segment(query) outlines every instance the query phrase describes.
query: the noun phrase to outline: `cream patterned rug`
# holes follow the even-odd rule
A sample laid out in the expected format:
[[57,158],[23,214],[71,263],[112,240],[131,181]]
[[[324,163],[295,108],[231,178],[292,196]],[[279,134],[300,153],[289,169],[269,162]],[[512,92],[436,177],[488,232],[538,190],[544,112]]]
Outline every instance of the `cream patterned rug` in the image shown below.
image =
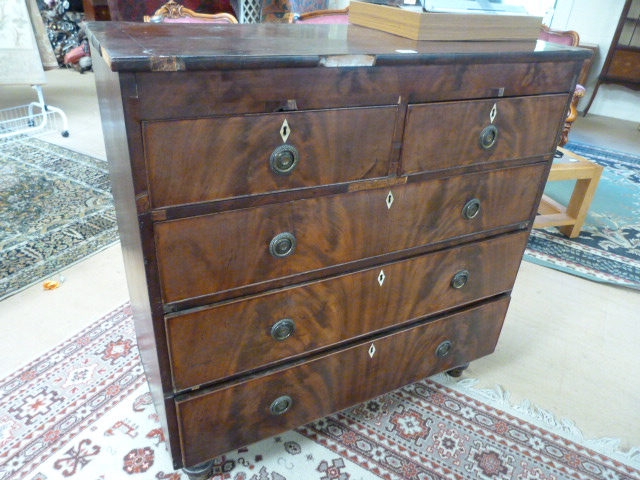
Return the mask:
[[[640,479],[640,449],[619,453],[612,442],[589,443],[580,439],[580,434],[570,423],[553,421],[550,414],[528,406],[510,407],[503,392],[482,392],[454,382],[442,375],[416,383],[310,424],[216,458],[212,479],[257,480],[482,479],[554,480],[563,479],[597,479],[620,480]],[[83,480],[153,479],[158,480],[186,479],[186,475],[173,469],[158,418],[154,410],[137,351],[129,304],[124,304],[50,352],[0,382],[0,479],[50,480],[67,478]]]

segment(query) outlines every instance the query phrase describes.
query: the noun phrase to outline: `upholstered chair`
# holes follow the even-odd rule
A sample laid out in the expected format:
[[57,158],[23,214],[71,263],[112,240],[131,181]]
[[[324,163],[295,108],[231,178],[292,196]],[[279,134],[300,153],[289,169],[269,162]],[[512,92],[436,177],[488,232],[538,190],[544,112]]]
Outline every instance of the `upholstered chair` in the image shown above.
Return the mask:
[[[569,30],[567,31],[553,30],[543,24],[539,37],[540,40],[558,44],[576,47],[580,42],[579,33]],[[585,94],[585,88],[581,85],[577,85],[571,102],[570,107],[563,129],[562,135],[559,146],[564,146],[568,141],[569,132],[573,123],[578,118],[578,113],[577,106],[579,101]]]
[[197,13],[192,10],[187,8],[173,0],[169,0],[151,16],[144,16],[144,21],[154,23],[219,23],[234,24],[238,23],[237,19],[232,15],[228,13],[221,13],[211,14]]
[[299,14],[294,14],[289,17],[291,23],[325,24],[348,24],[348,14],[349,10],[348,7],[344,9],[337,9],[321,10]]
[[[117,21],[130,21],[139,22],[144,20],[144,17],[161,8],[167,0],[107,0],[111,19]],[[196,12],[211,14],[220,13],[227,13],[234,14],[234,10],[231,4],[230,0],[179,0],[184,7]]]

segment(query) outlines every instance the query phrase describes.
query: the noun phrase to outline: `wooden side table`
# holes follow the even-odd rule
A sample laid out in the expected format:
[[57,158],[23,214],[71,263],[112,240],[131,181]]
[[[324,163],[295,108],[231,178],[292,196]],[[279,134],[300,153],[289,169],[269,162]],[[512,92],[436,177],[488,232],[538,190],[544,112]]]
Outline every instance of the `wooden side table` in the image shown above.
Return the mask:
[[587,215],[603,171],[603,167],[559,146],[558,150],[565,155],[553,164],[547,181],[572,180],[577,180],[568,206],[564,206],[546,195],[543,195],[534,224],[534,228],[542,228],[554,226],[559,227],[559,231],[567,237],[572,238],[578,237]]

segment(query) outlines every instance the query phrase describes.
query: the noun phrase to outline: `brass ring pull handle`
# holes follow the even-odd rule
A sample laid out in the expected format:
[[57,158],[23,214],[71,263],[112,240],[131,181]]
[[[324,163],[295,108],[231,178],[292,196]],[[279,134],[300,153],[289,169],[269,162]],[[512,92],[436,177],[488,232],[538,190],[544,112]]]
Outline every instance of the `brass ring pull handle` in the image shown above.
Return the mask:
[[296,328],[295,322],[292,319],[286,318],[280,320],[273,325],[271,329],[271,334],[274,339],[278,341],[282,341],[290,337],[295,332]]
[[270,407],[270,411],[272,415],[281,415],[287,412],[291,408],[293,401],[290,396],[281,396],[272,402]]
[[466,270],[461,270],[454,275],[451,282],[451,286],[456,289],[460,289],[464,287],[467,283],[469,278],[469,272]]
[[277,147],[272,153],[270,157],[270,166],[273,172],[276,174],[285,176],[291,174],[297,166],[299,162],[299,154],[297,149],[293,145],[285,144]]
[[438,357],[443,358],[447,356],[450,352],[453,346],[451,341],[448,340],[443,342],[436,348],[436,352],[435,352]]
[[481,207],[481,203],[479,199],[475,198],[466,203],[463,208],[462,213],[464,218],[468,219],[472,219],[478,216]]
[[493,125],[489,125],[483,129],[480,135],[480,145],[484,150],[488,150],[495,146],[497,141],[499,132],[497,127]]
[[272,239],[270,243],[269,250],[272,255],[277,258],[283,258],[288,256],[294,253],[297,243],[296,239],[294,235],[288,232],[284,232],[277,235]]

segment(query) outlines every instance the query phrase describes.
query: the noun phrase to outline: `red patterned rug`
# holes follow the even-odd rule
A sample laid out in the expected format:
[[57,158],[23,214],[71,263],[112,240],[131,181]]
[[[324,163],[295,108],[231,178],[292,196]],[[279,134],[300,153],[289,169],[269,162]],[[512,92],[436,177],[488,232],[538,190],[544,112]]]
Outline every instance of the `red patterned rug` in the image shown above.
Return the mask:
[[[474,390],[446,384],[446,377],[438,376],[409,386],[300,428],[217,458],[212,479],[249,480],[488,479],[550,480],[555,479],[640,479],[640,451],[608,456],[540,426],[481,401]],[[85,480],[150,479],[185,480],[186,475],[173,471],[161,429],[151,401],[137,351],[129,306],[124,305],[37,360],[0,382],[0,480],[17,479],[40,480],[69,478]]]

